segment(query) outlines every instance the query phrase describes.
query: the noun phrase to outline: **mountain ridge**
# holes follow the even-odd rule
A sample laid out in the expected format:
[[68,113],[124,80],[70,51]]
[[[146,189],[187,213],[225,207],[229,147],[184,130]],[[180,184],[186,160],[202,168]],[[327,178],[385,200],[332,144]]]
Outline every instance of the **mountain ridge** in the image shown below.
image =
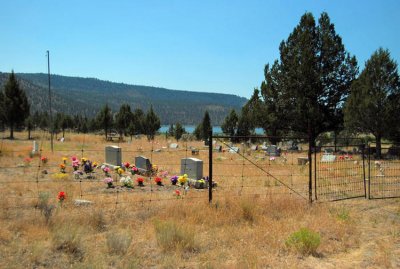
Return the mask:
[[[135,85],[118,82],[114,82],[92,78],[76,77],[57,75],[51,75],[51,87],[52,93],[53,111],[71,114],[83,114],[88,117],[94,117],[104,104],[108,103],[114,113],[118,111],[120,106],[124,103],[128,103],[132,110],[139,108],[146,112],[151,105],[160,118],[162,124],[172,124],[178,122],[185,124],[196,124],[200,123],[206,110],[209,112],[212,124],[219,125],[232,109],[239,111],[246,102],[246,98],[231,94],[203,92],[196,92],[184,90],[176,90],[152,86]],[[43,73],[15,73],[22,87],[26,92],[31,103],[32,111],[42,111],[48,109],[47,101],[48,97],[48,75]],[[0,85],[3,89],[9,74],[0,72]]]

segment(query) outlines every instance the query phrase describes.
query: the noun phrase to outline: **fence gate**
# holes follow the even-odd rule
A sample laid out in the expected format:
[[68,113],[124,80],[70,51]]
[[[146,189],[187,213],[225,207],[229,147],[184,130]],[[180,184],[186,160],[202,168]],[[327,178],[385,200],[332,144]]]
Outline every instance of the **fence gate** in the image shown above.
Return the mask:
[[381,159],[375,159],[376,155],[376,148],[372,146],[367,147],[369,168],[368,170],[369,188],[369,198],[372,199],[397,198],[400,197],[400,147],[398,146],[387,144],[382,144],[382,151],[381,149],[382,157]]
[[[347,145],[346,148],[336,148],[337,151],[334,153],[334,146],[327,146],[321,147],[321,153],[314,152],[314,176],[315,200],[332,201],[356,198],[362,197],[366,197],[367,192],[366,189],[366,169],[367,161],[364,154],[365,150],[362,145]],[[349,148],[354,148],[350,151],[348,151]]]

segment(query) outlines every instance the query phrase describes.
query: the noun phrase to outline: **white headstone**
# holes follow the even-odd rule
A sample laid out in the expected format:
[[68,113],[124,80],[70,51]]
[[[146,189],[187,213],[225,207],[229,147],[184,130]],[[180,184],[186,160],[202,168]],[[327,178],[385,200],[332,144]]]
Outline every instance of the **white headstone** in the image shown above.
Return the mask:
[[33,141],[32,154],[38,154],[38,143],[35,141]]
[[171,148],[169,149],[177,149],[179,147],[177,143],[171,143],[169,147]]
[[331,154],[323,154],[322,159],[321,157],[321,162],[335,162],[336,158],[336,156]]

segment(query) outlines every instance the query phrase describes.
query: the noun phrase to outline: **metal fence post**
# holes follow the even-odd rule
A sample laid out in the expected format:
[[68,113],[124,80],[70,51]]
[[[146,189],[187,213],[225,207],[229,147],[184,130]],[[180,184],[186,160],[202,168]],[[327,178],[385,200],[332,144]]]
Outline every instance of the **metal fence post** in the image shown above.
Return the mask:
[[[369,190],[368,192],[368,197],[367,196],[367,189],[366,178],[365,161],[365,144],[363,144],[361,145],[362,149],[362,160],[363,172],[364,188],[365,198],[368,198],[369,198]],[[368,177],[368,181],[369,183],[369,179]],[[368,188],[369,189],[369,185]]]
[[212,143],[212,138],[213,140],[212,133],[212,128],[209,133],[209,203],[213,202],[212,201],[212,192],[213,184],[212,177],[213,179],[212,172],[213,174],[212,165],[213,160]]

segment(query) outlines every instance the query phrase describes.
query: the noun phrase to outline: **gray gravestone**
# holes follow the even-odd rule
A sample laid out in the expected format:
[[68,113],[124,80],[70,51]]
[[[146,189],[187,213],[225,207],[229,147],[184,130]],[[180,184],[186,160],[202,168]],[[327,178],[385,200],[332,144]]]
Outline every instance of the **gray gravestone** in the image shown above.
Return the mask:
[[116,166],[121,166],[122,164],[122,151],[120,147],[116,146],[106,146],[105,149],[105,163],[109,165]]
[[252,151],[257,151],[258,149],[258,145],[252,145],[251,148]]
[[139,169],[143,171],[147,171],[151,170],[151,163],[149,159],[143,156],[136,156],[135,159],[135,166]]
[[321,162],[335,162],[336,158],[336,156],[331,154],[323,154],[322,159],[321,157]]
[[189,178],[197,180],[201,179],[203,176],[203,161],[199,159],[195,158],[184,158],[182,159],[181,160],[181,174],[187,174]]
[[278,157],[280,156],[280,149],[275,145],[270,145],[272,146],[268,146],[266,150],[266,151],[269,156]]

